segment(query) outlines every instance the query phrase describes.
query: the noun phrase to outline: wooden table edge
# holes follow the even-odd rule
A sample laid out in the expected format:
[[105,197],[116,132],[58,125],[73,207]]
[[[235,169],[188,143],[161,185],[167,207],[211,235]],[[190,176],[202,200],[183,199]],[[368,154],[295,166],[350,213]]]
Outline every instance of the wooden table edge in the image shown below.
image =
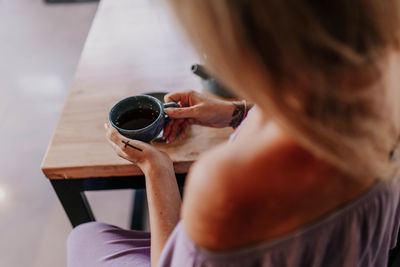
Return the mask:
[[[41,166],[41,169],[46,178],[50,180],[71,179],[95,178],[104,177],[123,177],[142,176],[143,172],[139,168],[133,164],[128,163],[125,165],[121,165],[117,167],[114,165],[99,165],[93,166],[65,167],[53,167]],[[184,174],[188,172],[193,161],[174,163],[174,167],[175,173],[180,174]],[[90,173],[90,175],[85,175],[85,173]]]

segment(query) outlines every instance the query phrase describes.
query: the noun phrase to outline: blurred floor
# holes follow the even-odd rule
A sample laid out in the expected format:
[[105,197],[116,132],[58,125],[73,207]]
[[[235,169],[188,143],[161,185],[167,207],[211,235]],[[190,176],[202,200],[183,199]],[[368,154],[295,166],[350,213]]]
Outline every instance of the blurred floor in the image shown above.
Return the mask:
[[[84,43],[97,7],[97,3],[64,4],[46,5],[42,0],[0,0],[0,230],[0,267],[50,266],[65,267],[65,239],[72,228],[61,206],[50,185],[41,172],[40,165],[60,113]],[[128,189],[116,193],[111,191],[88,194],[89,201],[92,205],[95,215],[99,220],[125,227],[128,226],[132,194]]]

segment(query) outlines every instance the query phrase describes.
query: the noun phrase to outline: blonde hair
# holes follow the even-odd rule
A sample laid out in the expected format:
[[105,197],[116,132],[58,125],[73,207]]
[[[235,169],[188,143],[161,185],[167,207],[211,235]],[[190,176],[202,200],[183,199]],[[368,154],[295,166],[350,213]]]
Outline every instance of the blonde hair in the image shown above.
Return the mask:
[[390,0],[341,0],[333,1],[301,0],[169,0],[196,47],[208,56],[208,66],[220,80],[237,93],[259,104],[260,109],[273,114],[277,122],[283,127],[301,144],[317,155],[356,177],[386,177],[394,174],[398,166],[389,158],[399,139],[399,96],[392,84],[398,82],[389,79],[400,76],[393,73],[398,59],[392,51],[397,51],[399,42],[399,19],[400,9],[398,1]]

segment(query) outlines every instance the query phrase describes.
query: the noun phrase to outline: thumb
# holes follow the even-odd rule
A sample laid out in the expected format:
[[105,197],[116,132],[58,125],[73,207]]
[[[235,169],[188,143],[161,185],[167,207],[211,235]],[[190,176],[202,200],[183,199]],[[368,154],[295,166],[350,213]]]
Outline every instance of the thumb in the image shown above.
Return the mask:
[[197,109],[196,105],[191,107],[172,108],[167,108],[164,110],[166,114],[170,117],[175,119],[186,118],[195,118],[197,113]]

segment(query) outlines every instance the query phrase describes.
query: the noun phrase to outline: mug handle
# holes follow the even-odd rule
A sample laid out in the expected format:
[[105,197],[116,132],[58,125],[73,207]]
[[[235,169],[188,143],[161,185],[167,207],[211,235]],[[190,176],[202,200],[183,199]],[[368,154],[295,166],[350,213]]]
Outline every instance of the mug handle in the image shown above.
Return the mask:
[[[169,102],[167,103],[163,103],[163,108],[169,108],[171,107],[178,108],[180,107],[178,103],[174,102]],[[169,116],[165,114],[165,122],[168,122],[170,120]]]

